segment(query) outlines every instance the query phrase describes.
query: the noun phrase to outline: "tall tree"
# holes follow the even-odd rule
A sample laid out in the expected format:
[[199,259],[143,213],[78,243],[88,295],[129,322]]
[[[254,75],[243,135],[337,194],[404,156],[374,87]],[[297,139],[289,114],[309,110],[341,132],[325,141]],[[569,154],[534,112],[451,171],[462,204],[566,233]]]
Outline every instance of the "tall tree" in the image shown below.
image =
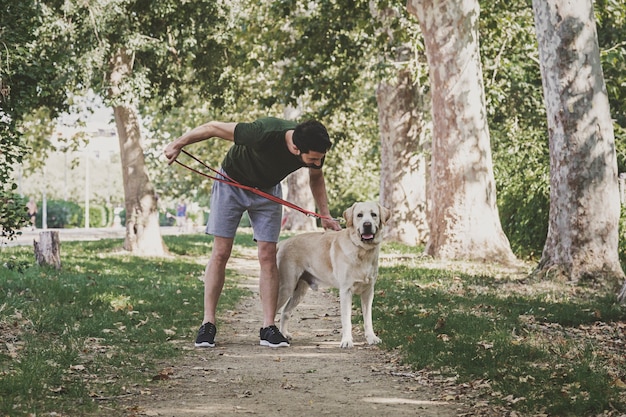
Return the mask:
[[12,238],[25,221],[25,213],[24,202],[15,195],[17,187],[13,175],[14,167],[22,163],[29,150],[22,136],[21,126],[25,118],[39,109],[46,108],[50,115],[55,116],[69,107],[67,81],[71,77],[72,69],[69,65],[72,61],[72,55],[61,51],[71,45],[71,40],[64,26],[51,27],[47,23],[39,1],[24,0],[19,2],[4,1],[1,6],[0,23],[0,237]]
[[377,98],[381,139],[381,174],[380,201],[383,206],[392,208],[392,214],[385,228],[385,238],[391,240],[411,245],[416,245],[425,242],[428,236],[426,217],[426,168],[427,160],[423,146],[424,124],[420,105],[418,89],[414,84],[412,75],[406,69],[399,72],[397,83],[391,85],[381,81],[377,90]]
[[536,272],[541,276],[563,278],[575,282],[585,279],[594,279],[613,284],[624,277],[618,258],[618,225],[620,210],[615,143],[608,98],[601,65],[592,0],[533,0],[545,103],[547,112],[550,149],[550,206],[548,236]]
[[113,107],[120,141],[124,179],[126,215],[126,230],[125,249],[139,255],[159,255],[165,252],[158,225],[157,196],[145,168],[139,113],[145,103],[158,99],[161,111],[169,109],[180,102],[181,93],[187,85],[193,84],[210,99],[220,100],[223,75],[221,69],[224,58],[224,47],[220,42],[228,37],[228,32],[221,27],[226,19],[225,3],[212,0],[193,0],[182,2],[176,0],[140,1],[110,0],[65,1],[60,10],[55,0],[41,2],[51,16],[58,21],[60,26],[72,28],[73,43],[71,51],[77,62],[74,83],[91,87]]
[[[137,255],[154,256],[162,256],[166,250],[160,234],[157,195],[147,173],[141,140],[140,124],[137,112],[132,103],[122,102],[114,105],[114,115],[121,151],[126,217],[126,230],[124,248]],[[132,51],[121,49],[113,58],[111,63],[109,97],[113,101],[122,95],[124,80],[132,74]]]
[[[286,200],[298,206],[310,211],[315,211],[315,202],[312,194],[310,191],[309,170],[300,169],[292,173],[286,178],[287,190]],[[316,221],[313,217],[309,217],[290,209],[284,209],[283,226],[283,230],[300,231],[311,231],[316,229]],[[286,119],[295,120],[299,119],[301,115],[298,109],[291,107],[284,108],[283,114]]]
[[505,262],[511,262],[515,260],[508,241],[502,230],[496,204],[496,193],[487,123],[477,29],[479,13],[479,6],[477,0],[409,0],[406,7],[418,18],[424,39],[429,68],[432,96],[433,136],[430,184],[429,191],[431,205],[428,216],[430,235],[426,250],[429,255],[445,259],[466,259]]
[[427,91],[427,66],[423,58],[423,46],[417,25],[403,6],[391,1],[370,2],[370,10],[377,24],[381,48],[375,55],[380,57],[378,63],[376,96],[381,147],[380,186],[380,201],[382,205],[391,209],[392,214],[385,228],[385,239],[412,245],[424,244],[428,237],[428,227],[426,217],[427,197],[427,168],[429,161],[430,130],[429,98]]

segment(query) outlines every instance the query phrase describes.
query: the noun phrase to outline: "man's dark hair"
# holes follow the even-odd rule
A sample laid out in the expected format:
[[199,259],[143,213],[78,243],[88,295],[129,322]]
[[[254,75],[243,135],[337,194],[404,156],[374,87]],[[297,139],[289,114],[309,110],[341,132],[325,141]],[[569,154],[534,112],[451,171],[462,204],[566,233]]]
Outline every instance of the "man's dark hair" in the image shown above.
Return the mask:
[[325,153],[331,148],[332,144],[325,126],[321,123],[315,120],[309,120],[299,124],[295,127],[292,139],[296,147],[303,153],[307,153],[310,151]]

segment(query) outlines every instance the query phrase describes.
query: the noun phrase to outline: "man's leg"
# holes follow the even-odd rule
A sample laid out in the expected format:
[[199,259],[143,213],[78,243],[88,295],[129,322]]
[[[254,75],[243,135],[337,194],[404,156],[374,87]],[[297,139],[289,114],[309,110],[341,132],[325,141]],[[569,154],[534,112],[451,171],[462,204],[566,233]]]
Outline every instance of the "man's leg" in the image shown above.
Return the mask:
[[274,242],[266,242],[258,241],[258,254],[260,266],[260,273],[259,288],[263,312],[263,327],[267,327],[275,324],[275,318],[277,306],[276,305],[278,297],[279,281],[276,259],[277,244]]
[[258,250],[260,266],[260,280],[259,284],[264,320],[263,328],[260,329],[260,343],[262,346],[277,347],[286,347],[290,346],[289,342],[275,325],[275,316],[276,312],[279,287],[279,280],[278,269],[276,263],[276,243],[270,242],[258,241]]
[[212,253],[209,261],[205,269],[204,280],[204,313],[203,324],[208,322],[216,324],[216,311],[218,303],[223,287],[225,280],[225,269],[232,250],[234,239],[215,236]]

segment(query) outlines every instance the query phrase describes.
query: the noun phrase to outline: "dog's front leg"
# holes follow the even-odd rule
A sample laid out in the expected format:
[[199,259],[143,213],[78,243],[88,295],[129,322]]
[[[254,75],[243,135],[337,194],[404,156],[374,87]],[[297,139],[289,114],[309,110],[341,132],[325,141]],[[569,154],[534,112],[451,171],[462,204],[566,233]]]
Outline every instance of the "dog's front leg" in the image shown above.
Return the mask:
[[351,319],[352,305],[352,288],[340,288],[340,308],[341,312],[342,332],[342,337],[340,345],[341,348],[353,348],[352,327]]
[[364,326],[364,331],[367,342],[371,345],[380,343],[381,339],[377,337],[373,330],[372,315],[372,309],[374,293],[374,289],[371,288],[361,294],[361,307],[363,316]]

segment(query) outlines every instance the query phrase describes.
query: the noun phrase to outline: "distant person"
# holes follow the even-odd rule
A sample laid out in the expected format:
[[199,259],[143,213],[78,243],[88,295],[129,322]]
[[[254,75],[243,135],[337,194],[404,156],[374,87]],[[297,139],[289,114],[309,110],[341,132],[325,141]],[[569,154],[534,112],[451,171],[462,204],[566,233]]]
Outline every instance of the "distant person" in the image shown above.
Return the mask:
[[186,209],[186,204],[183,202],[179,202],[176,209],[176,224],[180,232],[185,230],[187,216]]
[[[167,146],[164,152],[169,164],[173,163],[185,146],[215,137],[234,142],[222,162],[221,173],[244,185],[258,188],[277,197],[282,197],[281,181],[289,174],[301,168],[309,168],[310,188],[322,218],[322,227],[340,231],[340,224],[330,217],[322,168],[325,156],[332,145],[326,129],[318,120],[299,123],[266,116],[251,123],[221,122],[213,121],[197,127],[182,135]],[[204,317],[195,342],[195,347],[215,347],[216,311],[225,280],[225,269],[231,253],[237,229],[244,212],[248,212],[257,246],[260,269],[259,287],[263,314],[263,325],[259,333],[261,346],[288,347],[289,343],[275,325],[279,280],[276,261],[277,244],[281,228],[282,206],[250,191],[215,181],[211,192],[210,213],[205,233],[214,235],[213,250],[204,275]]]
[[26,204],[31,230],[35,230],[36,226],[36,217],[38,210],[37,205],[35,202],[33,197],[30,197],[30,198],[27,204]]

